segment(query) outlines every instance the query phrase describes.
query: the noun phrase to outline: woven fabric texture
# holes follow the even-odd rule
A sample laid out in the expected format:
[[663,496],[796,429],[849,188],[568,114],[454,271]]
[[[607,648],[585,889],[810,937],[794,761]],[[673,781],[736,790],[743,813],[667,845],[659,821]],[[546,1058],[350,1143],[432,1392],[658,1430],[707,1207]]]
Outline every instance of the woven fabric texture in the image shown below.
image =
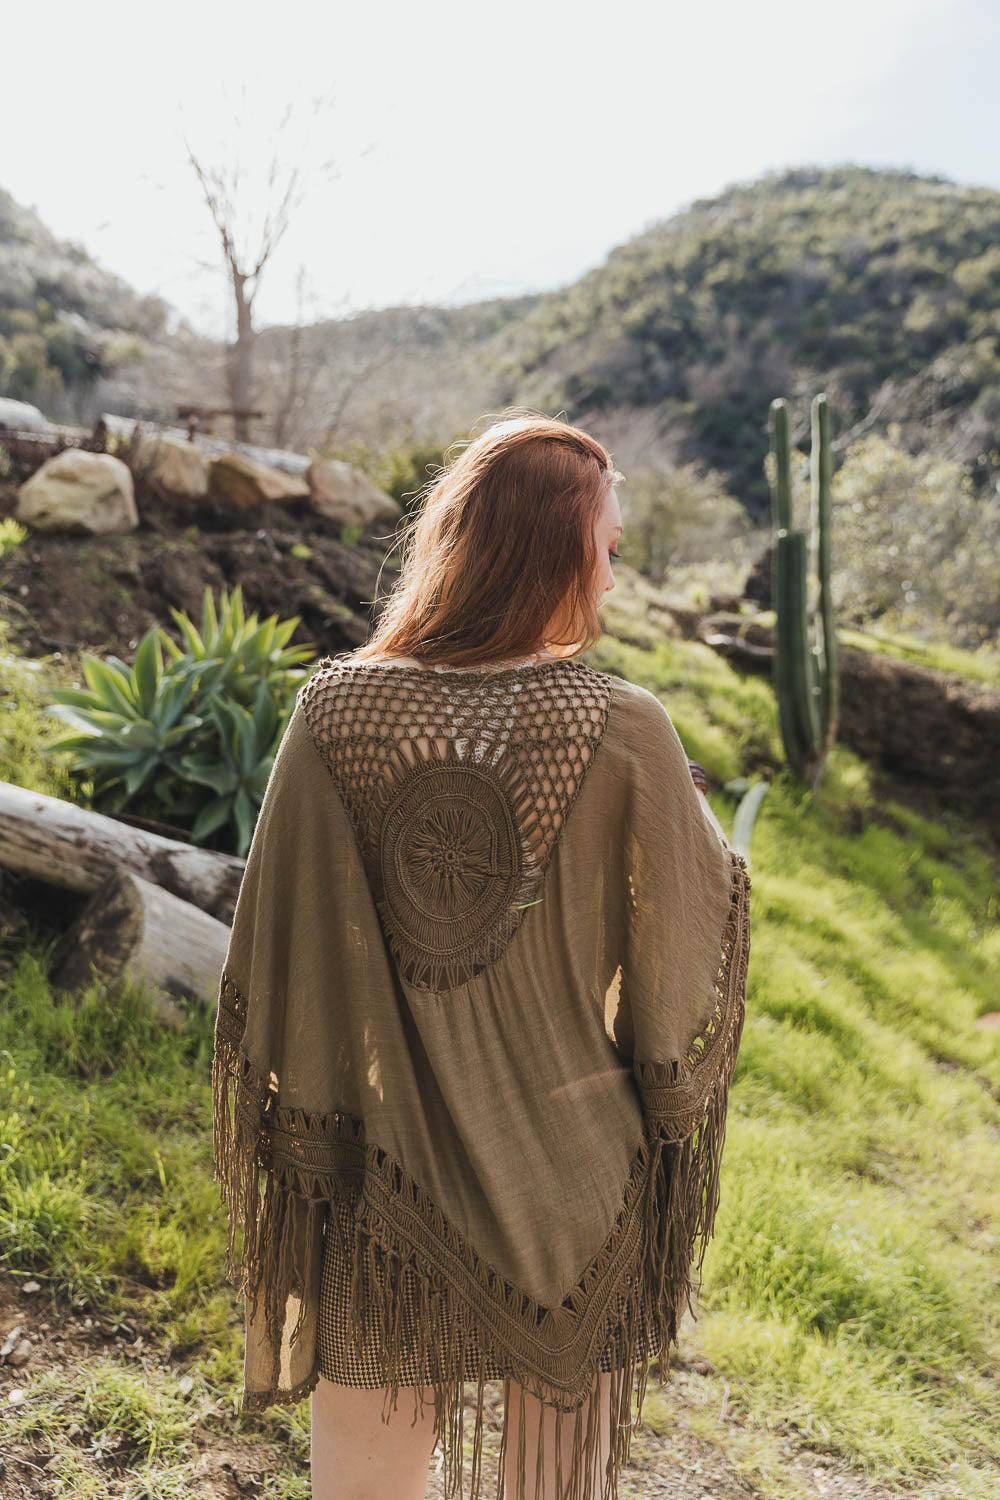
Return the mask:
[[[352,1337],[351,1316],[352,1259],[344,1246],[353,1243],[353,1214],[349,1205],[340,1201],[332,1207],[342,1233],[338,1235],[331,1220],[325,1234],[319,1300],[317,1355],[319,1373],[326,1379],[345,1386],[375,1389],[387,1386],[387,1354],[372,1309],[377,1306],[384,1279],[380,1265],[375,1266],[376,1294],[364,1281],[363,1298],[366,1311],[363,1336],[358,1342]],[[429,1363],[421,1364],[418,1352],[418,1307],[413,1275],[404,1278],[398,1337],[403,1349],[400,1361],[399,1384],[404,1387],[429,1385],[432,1381]],[[637,1351],[640,1357],[653,1358],[659,1346],[659,1334],[648,1321],[645,1307],[640,1309],[641,1328]],[[464,1380],[477,1382],[483,1357],[478,1344],[474,1339],[465,1352]],[[506,1373],[501,1361],[487,1357],[483,1369],[485,1380],[502,1381]],[[602,1372],[614,1369],[617,1345],[613,1343],[599,1356],[598,1367]]]
[[437,992],[453,989],[499,958],[540,890],[551,855],[603,735],[611,700],[610,678],[580,663],[570,677],[562,670],[524,674],[515,669],[472,675],[461,669],[435,674],[416,702],[408,693],[413,674],[348,662],[317,671],[300,694],[311,733],[351,818],[382,923],[399,970],[411,984]]

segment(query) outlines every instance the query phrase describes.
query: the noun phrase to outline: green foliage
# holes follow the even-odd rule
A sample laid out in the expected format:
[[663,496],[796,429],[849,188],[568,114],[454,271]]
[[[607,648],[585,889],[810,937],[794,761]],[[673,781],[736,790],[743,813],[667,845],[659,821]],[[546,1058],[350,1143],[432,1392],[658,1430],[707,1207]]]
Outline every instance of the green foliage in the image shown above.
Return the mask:
[[28,529],[20,523],[13,517],[4,517],[0,522],[0,562],[12,554],[29,537]]
[[102,359],[105,370],[109,374],[133,364],[140,363],[149,352],[143,339],[136,334],[127,334],[117,338],[109,339],[102,350]]
[[[182,649],[158,626],[143,636],[131,668],[114,656],[104,661],[84,653],[82,660],[87,689],[54,688],[49,713],[82,731],[52,743],[48,751],[74,751],[73,774],[90,781],[94,807],[189,826],[193,841],[247,853],[276,750],[287,724],[296,687],[307,674],[294,665],[314,656],[310,648],[285,645],[298,623],[298,616],[279,625],[275,615],[260,624],[256,612],[246,619],[239,587],[230,599],[224,589],[218,614],[209,589],[205,590],[201,633],[181,610],[170,610],[187,647]],[[171,658],[164,666],[163,647]]]
[[995,427],[964,422],[979,397],[1000,384],[1000,278],[996,270],[1000,225],[1000,193],[915,172],[848,166],[791,168],[701,199],[612,251],[601,266],[567,288],[546,295],[484,350],[516,401],[591,413],[632,407],[654,409],[677,454],[723,472],[725,485],[757,517],[767,513],[769,498],[763,472],[769,437],[759,412],[780,391],[812,386],[828,391],[845,431],[885,404],[885,382],[891,383],[890,415],[903,422],[915,446],[923,441],[927,413],[949,411],[949,425],[980,491],[991,489],[1000,469]]
[[433,442],[411,440],[393,445],[379,455],[376,465],[376,478],[381,487],[395,499],[408,514],[419,507],[428,487],[433,484],[446,462],[444,450]]
[[635,568],[656,583],[663,582],[673,570],[723,554],[740,554],[745,572],[750,566],[749,548],[750,522],[743,504],[727,493],[720,474],[702,473],[696,464],[674,465],[663,471],[647,467],[630,470],[621,497],[627,534],[620,545],[620,552]]
[[1000,627],[1000,494],[977,497],[964,466],[935,453],[910,454],[900,446],[900,426],[891,423],[887,436],[872,433],[853,443],[834,479],[833,497],[837,531],[837,565],[833,589],[838,608],[857,627],[876,620],[887,630],[929,632],[945,623],[953,640],[971,648],[996,637]]
[[22,309],[0,311],[0,394],[21,400],[40,401],[43,405],[64,390],[84,386],[103,372],[101,357],[93,342],[70,325],[45,315],[46,305],[42,304],[42,315]]
[[34,791],[73,800],[77,789],[69,768],[69,757],[46,753],[58,731],[45,711],[51,697],[45,664],[21,657],[10,638],[10,622],[0,618],[0,780]]
[[102,362],[97,352],[89,343],[82,340],[71,325],[54,321],[42,324],[41,332],[45,342],[46,358],[49,365],[59,372],[65,386],[81,385],[93,380],[102,372]]
[[363,443],[356,442],[324,452],[324,457],[342,460],[364,471],[381,488],[398,502],[405,512],[410,512],[422,502],[426,489],[436,479],[438,471],[445,466],[445,450],[433,441],[417,439],[411,434],[378,451]]

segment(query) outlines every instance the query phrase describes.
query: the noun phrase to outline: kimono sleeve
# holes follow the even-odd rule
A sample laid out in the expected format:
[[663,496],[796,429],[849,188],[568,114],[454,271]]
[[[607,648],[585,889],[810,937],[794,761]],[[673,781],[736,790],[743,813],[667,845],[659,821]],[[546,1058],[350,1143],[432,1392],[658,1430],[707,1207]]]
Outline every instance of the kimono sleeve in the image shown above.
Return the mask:
[[[298,1402],[317,1384],[316,1343],[323,1240],[332,1200],[345,1186],[359,1152],[356,1121],[338,1107],[350,1089],[336,1052],[336,1027],[323,1017],[334,1015],[336,963],[347,898],[344,872],[352,850],[350,830],[337,792],[317,753],[298,700],[276,755],[247,857],[220,982],[212,1065],[215,1176],[229,1217],[225,1276],[245,1296],[246,1334],[243,1411]],[[243,1231],[240,1263],[235,1255],[237,1230]]]
[[750,938],[749,907],[750,880],[746,864],[707,816],[681,742],[665,708],[653,694],[641,690],[635,704],[634,765],[625,838],[625,867],[629,889],[626,949],[621,990],[622,1032],[642,1106],[651,1155],[647,1208],[648,1266],[651,1296],[673,1337],[680,1304],[691,1289],[690,1274],[696,1254],[698,1271],[714,1228],[729,1095],[743,1028]]

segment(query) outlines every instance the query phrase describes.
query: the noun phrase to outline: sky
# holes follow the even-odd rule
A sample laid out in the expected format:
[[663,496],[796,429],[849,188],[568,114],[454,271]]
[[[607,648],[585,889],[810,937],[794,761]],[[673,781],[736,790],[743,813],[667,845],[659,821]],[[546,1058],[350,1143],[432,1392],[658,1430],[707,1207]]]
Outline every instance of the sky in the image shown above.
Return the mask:
[[181,0],[155,10],[114,1],[86,8],[56,0],[42,10],[10,6],[3,22],[4,80],[0,98],[0,187],[140,292],[161,295],[199,333],[232,338],[233,321],[220,241],[188,150],[207,168],[241,173],[236,205],[237,249],[254,264],[269,203],[275,208],[296,170],[290,223],[261,274],[254,305],[256,327],[404,304],[457,304],[562,287],[603,262],[610,250],[700,198],[787,167],[850,163],[942,175],[957,183],[1000,188],[996,100],[1000,0],[840,0],[836,7],[803,5],[800,0],[707,0],[699,7],[662,0],[509,1],[488,8],[451,0],[316,7],[314,0],[197,4]]

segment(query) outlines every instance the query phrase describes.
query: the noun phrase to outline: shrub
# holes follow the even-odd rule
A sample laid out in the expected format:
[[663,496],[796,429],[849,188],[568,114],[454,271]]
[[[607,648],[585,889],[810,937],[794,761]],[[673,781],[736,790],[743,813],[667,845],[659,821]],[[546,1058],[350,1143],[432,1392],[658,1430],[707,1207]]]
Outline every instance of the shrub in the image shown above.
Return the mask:
[[[162,820],[190,829],[191,840],[246,855],[275,755],[290,716],[295,691],[306,673],[294,665],[315,655],[310,648],[286,646],[299,617],[279,624],[275,615],[260,624],[256,613],[245,619],[239,587],[230,598],[224,589],[218,615],[209,590],[205,591],[201,633],[181,610],[170,610],[188,647],[184,651],[158,626],[145,634],[131,668],[117,658],[81,657],[87,688],[53,689],[47,712],[81,731],[46,747],[51,751],[74,751],[73,775],[89,779],[92,803],[99,810]],[[172,658],[164,665],[163,648]]]

